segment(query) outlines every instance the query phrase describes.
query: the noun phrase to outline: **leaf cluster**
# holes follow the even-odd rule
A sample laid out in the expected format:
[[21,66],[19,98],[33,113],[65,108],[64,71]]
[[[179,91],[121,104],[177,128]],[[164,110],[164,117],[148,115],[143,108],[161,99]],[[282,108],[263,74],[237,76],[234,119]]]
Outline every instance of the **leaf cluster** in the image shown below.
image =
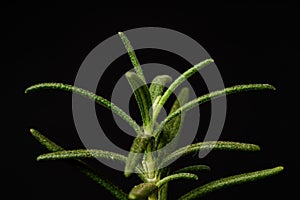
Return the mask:
[[[189,92],[188,88],[182,88],[179,93],[167,117],[162,122],[157,122],[157,118],[161,110],[171,95],[184,81],[203,68],[214,62],[212,59],[207,59],[197,64],[185,72],[173,81],[169,75],[161,75],[157,76],[151,81],[151,85],[148,87],[141,67],[132,46],[124,33],[120,32],[119,35],[127,51],[135,72],[127,72],[125,75],[133,91],[141,115],[142,121],[141,125],[137,124],[129,115],[116,105],[108,100],[96,94],[81,88],[66,84],[60,83],[42,83],[31,86],[24,91],[28,93],[40,90],[61,90],[75,93],[90,99],[115,113],[131,126],[136,133],[136,137],[133,141],[128,155],[122,155],[112,152],[95,149],[88,149],[66,150],[47,138],[36,130],[32,129],[30,131],[35,138],[51,152],[37,157],[37,161],[54,160],[65,160],[76,167],[84,174],[109,191],[115,198],[123,200],[128,199],[157,199],[162,200],[167,198],[168,182],[180,179],[199,180],[195,172],[201,170],[210,170],[210,166],[202,165],[187,166],[174,172],[170,164],[180,157],[195,154],[193,153],[208,150],[231,151],[259,151],[260,147],[254,144],[243,143],[228,141],[215,141],[201,142],[179,148],[175,145],[180,138],[181,127],[184,121],[185,114],[190,110],[210,100],[234,93],[256,90],[275,90],[274,86],[267,84],[257,84],[237,85],[203,95],[192,100],[189,100]],[[126,178],[134,172],[140,177],[141,183],[133,187],[131,191],[127,194],[118,187],[101,175],[97,173],[82,159],[99,158],[112,160],[124,163],[124,174]],[[208,194],[219,189],[239,184],[258,180],[279,173],[283,168],[282,166],[273,168],[231,176],[207,183],[179,197],[180,200],[196,199]],[[164,88],[170,83],[166,90]],[[169,148],[164,148],[167,144]]]

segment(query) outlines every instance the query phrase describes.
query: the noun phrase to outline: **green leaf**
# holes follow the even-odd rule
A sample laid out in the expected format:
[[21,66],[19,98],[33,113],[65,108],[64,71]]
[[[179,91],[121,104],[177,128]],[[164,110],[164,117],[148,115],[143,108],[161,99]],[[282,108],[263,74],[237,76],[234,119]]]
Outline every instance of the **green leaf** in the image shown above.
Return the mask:
[[174,174],[179,173],[183,173],[193,171],[199,171],[206,170],[210,170],[210,167],[206,165],[192,165],[194,166],[190,166],[182,168],[174,172]]
[[137,74],[144,83],[146,83],[145,77],[144,77],[142,69],[139,62],[137,58],[134,50],[130,42],[127,37],[123,32],[120,32],[118,33],[127,51],[131,61]]
[[150,109],[152,109],[152,103],[151,98],[148,87],[137,75],[136,73],[132,72],[127,72],[126,75],[126,77],[134,93],[141,115],[143,123],[144,128],[146,131],[148,126],[149,127],[151,123],[151,118],[149,114]]
[[[86,163],[79,159],[75,159],[77,160],[70,160],[68,163],[78,168],[80,172],[84,174],[103,187],[107,190],[115,197],[118,199],[123,200],[127,200],[127,194],[125,193],[119,188],[109,181],[105,179],[95,172],[94,171],[91,167],[89,167]],[[31,134],[35,137],[34,138],[38,141],[50,151],[54,152],[63,151],[64,151],[64,149],[50,140],[35,129],[30,129]]]
[[53,142],[49,139],[43,135],[38,131],[34,129],[30,129],[30,132],[34,138],[49,150],[49,151],[54,152],[63,151],[64,149],[58,145]]
[[211,150],[235,151],[259,151],[261,148],[257,145],[252,144],[235,142],[219,141],[211,141],[207,142],[202,142],[186,146],[181,148],[177,150],[165,157],[166,158],[162,161],[161,166],[165,166],[165,165],[170,163],[182,156],[184,156],[196,153],[200,151]]
[[215,91],[201,96],[185,104],[174,112],[172,113],[163,120],[160,125],[158,129],[154,135],[159,134],[162,130],[166,123],[173,119],[175,117],[190,110],[195,107],[212,99],[214,99],[222,96],[244,91],[263,90],[275,90],[275,87],[271,85],[267,84],[248,84],[246,85],[238,85]]
[[157,108],[154,112],[153,119],[156,120],[157,116],[158,116],[161,109],[170,96],[177,87],[187,79],[197,72],[197,71],[214,62],[213,59],[207,59],[197,64],[191,68],[189,69],[177,78],[164,93],[160,100]]
[[139,125],[127,114],[121,109],[111,102],[107,100],[102,97],[95,94],[89,91],[71,85],[60,83],[42,83],[31,86],[25,90],[25,93],[27,93],[39,90],[46,89],[60,90],[77,93],[78,94],[88,98],[92,100],[106,108],[111,110],[118,115],[124,120],[136,131],[139,136],[143,133]]
[[134,200],[142,200],[147,198],[151,193],[155,192],[158,188],[154,183],[141,183],[141,184],[134,186],[130,192],[129,193],[128,198]]
[[[179,115],[171,120],[167,123],[166,123],[164,127],[163,126],[162,134],[159,134],[159,140],[158,138],[159,143],[158,148],[159,149],[163,147],[167,144],[171,142],[176,136],[180,136],[178,134],[182,125],[184,118],[184,113],[183,115]],[[189,89],[187,88],[183,88],[178,95],[170,111],[170,113],[169,115],[176,111],[179,108],[188,101],[189,95]],[[177,141],[178,137],[176,138],[173,147]],[[172,150],[171,147],[170,150]]]
[[124,156],[120,154],[112,152],[100,150],[90,149],[89,150],[83,149],[79,149],[77,150],[69,150],[56,152],[44,154],[37,157],[38,162],[39,161],[46,160],[61,160],[70,159],[89,158],[102,158],[112,160],[117,160],[125,163],[127,158]]
[[152,101],[153,103],[159,95],[160,96],[161,96],[164,90],[165,85],[173,80],[172,79],[169,75],[157,75],[152,81],[149,89]]
[[180,197],[179,200],[188,200],[197,199],[202,197],[210,193],[220,189],[236,185],[244,183],[256,181],[264,178],[278,174],[279,172],[283,170],[283,167],[279,166],[274,168],[253,172],[236,175],[210,182],[210,183],[206,184],[195,189]]
[[197,175],[189,173],[180,173],[176,174],[173,174],[166,177],[160,180],[156,183],[157,187],[161,187],[162,186],[170,181],[176,180],[179,179],[189,179],[198,180],[198,179]]
[[127,158],[124,173],[124,175],[127,177],[131,174],[133,170],[138,164],[144,153],[146,149],[148,144],[153,141],[153,137],[149,136],[143,136],[141,137],[136,137],[133,142],[129,153]]

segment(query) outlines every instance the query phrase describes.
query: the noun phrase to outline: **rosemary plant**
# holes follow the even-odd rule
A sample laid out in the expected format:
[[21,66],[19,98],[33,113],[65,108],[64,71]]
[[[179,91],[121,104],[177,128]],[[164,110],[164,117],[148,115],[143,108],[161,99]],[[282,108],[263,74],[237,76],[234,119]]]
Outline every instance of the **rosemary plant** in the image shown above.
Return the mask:
[[[256,90],[275,90],[274,86],[267,84],[259,84],[237,85],[206,94],[190,101],[188,100],[189,94],[188,88],[182,88],[168,115],[162,122],[158,123],[157,118],[161,110],[168,99],[175,89],[188,78],[201,69],[209,65],[214,60],[208,59],[197,64],[182,74],[173,83],[171,77],[167,75],[160,75],[154,78],[149,88],[148,87],[141,67],[132,46],[124,33],[120,32],[119,35],[127,51],[136,72],[127,72],[126,77],[132,89],[139,108],[142,120],[142,125],[137,124],[132,118],[116,105],[100,96],[86,90],[66,84],[60,83],[42,83],[34,85],[26,89],[24,93],[47,89],[62,90],[79,94],[92,100],[115,113],[128,123],[137,134],[132,144],[129,154],[126,156],[111,152],[95,149],[66,150],[47,138],[36,130],[30,129],[31,134],[43,145],[51,152],[37,157],[37,161],[46,160],[66,160],[71,164],[75,166],[84,174],[106,189],[117,199],[125,200],[132,199],[164,200],[167,199],[168,182],[179,179],[185,179],[198,180],[197,174],[192,173],[201,170],[210,170],[209,166],[203,165],[195,165],[185,167],[176,171],[172,170],[169,164],[179,157],[193,154],[204,150],[249,151],[259,151],[260,147],[254,144],[241,143],[237,142],[219,141],[201,142],[180,148],[176,147],[176,141],[178,138],[182,121],[186,112],[203,103],[222,96],[245,91]],[[140,177],[141,183],[133,187],[129,193],[126,193],[111,182],[97,174],[83,159],[96,157],[124,162],[124,173],[125,177],[130,176],[133,171]],[[236,175],[224,178],[202,185],[187,193],[178,198],[182,200],[197,199],[217,190],[238,184],[255,181],[278,173],[284,168],[280,166],[274,168],[253,172]],[[172,148],[162,151],[156,154],[150,153],[162,148],[167,144],[172,142]],[[172,82],[169,87],[164,91],[164,87],[168,82]]]

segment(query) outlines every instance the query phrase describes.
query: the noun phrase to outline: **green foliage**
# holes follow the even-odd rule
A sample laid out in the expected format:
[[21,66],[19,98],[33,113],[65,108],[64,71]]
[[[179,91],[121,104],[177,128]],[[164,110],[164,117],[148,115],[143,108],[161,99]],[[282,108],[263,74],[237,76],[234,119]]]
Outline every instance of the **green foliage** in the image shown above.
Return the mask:
[[[42,83],[34,85],[26,89],[25,93],[41,90],[49,89],[54,90],[61,90],[75,93],[90,99],[115,113],[130,125],[138,136],[133,140],[131,148],[127,156],[122,155],[112,152],[95,149],[88,149],[66,150],[56,144],[34,129],[29,129],[35,139],[48,149],[50,153],[43,154],[37,157],[37,161],[58,160],[63,160],[76,167],[84,174],[109,191],[115,198],[123,200],[128,199],[134,199],[163,200],[167,199],[168,182],[179,179],[185,179],[198,180],[198,176],[189,172],[204,170],[210,170],[210,167],[205,165],[196,165],[184,167],[174,172],[170,164],[180,157],[190,155],[202,151],[210,150],[229,151],[259,151],[260,147],[254,144],[243,143],[227,141],[213,141],[196,143],[180,148],[177,146],[177,142],[180,138],[180,131],[183,124],[186,112],[203,103],[222,96],[246,91],[261,90],[275,90],[274,86],[267,84],[256,84],[238,85],[215,91],[201,96],[193,100],[189,101],[189,90],[186,88],[182,88],[166,118],[160,124],[156,120],[162,108],[176,88],[199,70],[212,63],[213,59],[207,59],[197,64],[185,72],[172,82],[169,87],[165,90],[166,85],[173,80],[169,75],[159,75],[154,78],[149,88],[148,87],[142,69],[130,42],[124,33],[119,32],[119,35],[125,47],[135,71],[126,73],[126,77],[133,91],[141,114],[142,122],[141,126],[136,123],[130,116],[117,106],[111,102],[91,92],[71,85],[60,83]],[[82,160],[94,158],[107,159],[124,163],[124,173],[127,178],[133,171],[139,176],[142,182],[131,189],[128,194],[124,192],[97,172]],[[195,189],[180,197],[183,200],[200,198],[210,193],[220,189],[239,184],[256,181],[276,174],[283,170],[283,166],[274,168],[236,175],[210,182]],[[154,152],[161,149],[167,145],[169,146],[158,153]]]
[[231,94],[245,91],[258,90],[275,90],[275,87],[271,85],[267,84],[249,84],[245,85],[238,85],[226,88],[222,90],[218,90],[201,96],[185,104],[184,105],[168,115],[160,125],[160,126],[156,132],[155,135],[159,134],[161,132],[165,125],[167,123],[171,120],[177,116],[182,114],[201,104],[213,99],[227,95]]
[[175,173],[183,173],[193,171],[198,171],[207,170],[211,170],[209,166],[205,165],[191,165],[193,166],[188,166],[180,169],[174,172]]
[[[172,141],[174,146],[170,146],[167,150],[162,156],[169,153],[169,151],[173,150],[174,147],[179,137],[179,132],[184,120],[184,114],[177,116],[170,120],[163,126],[162,132],[163,133],[158,136],[159,138],[157,139],[158,143],[158,149],[159,149],[170,143]],[[171,109],[169,114],[170,114],[176,111],[180,106],[184,104],[188,101],[189,93],[189,89],[187,88],[183,88],[178,95]]]
[[46,160],[65,160],[69,159],[88,158],[102,158],[112,160],[117,160],[125,163],[126,161],[126,157],[124,156],[113,152],[98,150],[88,149],[90,150],[83,149],[80,149],[76,150],[71,150],[61,151],[50,153],[44,154],[37,157],[38,162],[39,161]]
[[165,85],[173,80],[172,79],[169,75],[158,75],[160,76],[156,76],[152,81],[149,89],[152,100],[153,103],[157,98],[157,97],[161,96],[164,90]]
[[189,179],[198,180],[198,176],[194,174],[188,173],[176,173],[178,174],[174,174],[167,176],[160,180],[155,184],[159,187],[160,187],[169,182],[170,181],[172,181],[178,179]]
[[212,59],[207,59],[197,64],[185,72],[181,75],[170,85],[162,96],[159,102],[156,110],[154,110],[154,111],[153,117],[155,121],[157,117],[160,112],[161,109],[175,89],[188,78],[192,76],[194,74],[199,70],[210,64],[214,62]]
[[127,114],[121,109],[111,102],[107,100],[102,97],[95,94],[89,91],[71,85],[60,83],[41,83],[32,86],[26,89],[25,92],[26,93],[34,92],[35,91],[48,89],[49,90],[61,90],[75,93],[81,95],[94,101],[104,107],[110,110],[118,115],[130,125],[137,133],[138,134],[142,134],[142,131],[139,125]]
[[130,42],[127,37],[123,32],[120,32],[118,33],[127,51],[133,66],[137,74],[144,83],[146,83],[145,77],[144,77],[142,69],[139,62],[137,58],[134,50]]
[[149,114],[152,104],[150,93],[148,87],[143,81],[143,80],[139,78],[139,77],[136,73],[132,72],[127,72],[126,75],[125,75],[134,93],[136,101],[138,105],[141,115],[143,123],[144,129],[145,130],[147,130],[149,126],[150,129],[151,122],[151,118]]
[[203,142],[197,143],[180,148],[165,157],[161,163],[161,167],[172,162],[178,158],[182,156],[191,155],[198,152],[208,150],[212,150],[233,151],[259,151],[260,147],[256,145],[252,144],[242,143],[236,142],[218,141],[216,141],[211,142]]
[[179,198],[179,200],[186,200],[197,199],[207,194],[223,188],[240,184],[248,182],[251,182],[277,174],[284,169],[280,166],[274,168],[253,172],[236,175],[210,182],[193,190]]
[[[69,165],[70,164],[76,167],[82,173],[103,187],[107,190],[115,197],[118,199],[123,200],[127,200],[127,194],[125,193],[119,188],[105,178],[94,170],[87,164],[83,161],[79,159],[76,159],[69,161]],[[65,151],[63,148],[56,144],[36,130],[34,129],[30,129],[30,131],[33,137],[38,141],[50,151],[52,152],[56,152]]]

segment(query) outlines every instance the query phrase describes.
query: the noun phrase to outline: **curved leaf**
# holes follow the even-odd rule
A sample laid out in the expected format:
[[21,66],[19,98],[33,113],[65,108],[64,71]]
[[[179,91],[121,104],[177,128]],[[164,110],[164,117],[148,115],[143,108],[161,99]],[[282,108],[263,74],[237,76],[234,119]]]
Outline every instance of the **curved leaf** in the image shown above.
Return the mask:
[[198,176],[194,174],[188,173],[180,173],[176,174],[173,174],[166,177],[160,180],[156,183],[157,187],[161,187],[162,186],[170,181],[176,180],[179,179],[189,179],[198,180]]
[[146,131],[148,126],[149,128],[151,123],[151,118],[149,114],[150,109],[152,109],[152,103],[151,98],[148,87],[139,77],[136,73],[132,72],[127,72],[126,75],[125,75],[134,93],[136,101],[138,105],[141,115],[143,123],[144,128]]
[[168,75],[157,75],[152,81],[149,89],[152,101],[153,102],[155,101],[157,97],[162,95],[164,88],[167,83],[172,81],[172,78]]
[[155,121],[157,117],[158,116],[161,109],[170,96],[176,88],[188,78],[192,76],[194,74],[199,70],[210,64],[214,62],[213,59],[207,59],[197,64],[196,65],[189,69],[177,78],[170,86],[165,92],[161,98],[159,102],[158,106],[154,113],[153,118]]
[[260,147],[257,145],[252,144],[235,142],[219,141],[212,141],[208,142],[202,142],[183,147],[177,150],[165,157],[160,166],[164,166],[169,163],[172,162],[182,156],[183,156],[196,153],[200,151],[209,150],[213,150],[234,151],[259,151]]
[[175,171],[174,174],[179,173],[183,173],[193,171],[199,171],[206,170],[210,170],[210,167],[206,165],[195,165],[191,166],[185,167]]
[[[183,115],[179,115],[166,123],[165,126],[164,126],[161,134],[159,134],[159,140],[158,138],[159,143],[158,148],[159,149],[163,147],[167,144],[171,142],[176,136],[179,136],[180,126],[181,128],[184,118],[184,113]],[[169,115],[176,111],[177,109],[188,101],[189,95],[189,89],[187,88],[183,88],[178,95],[170,111],[170,113]],[[174,144],[176,143],[178,138],[176,140],[175,138]]]
[[283,170],[283,167],[279,166],[281,167],[277,167],[254,172],[247,173],[236,175],[210,182],[210,183],[206,184],[195,189],[180,197],[179,200],[188,200],[197,199],[202,197],[210,193],[220,189],[244,183],[256,181],[279,173],[279,172]]
[[195,99],[185,104],[180,108],[179,108],[165,119],[160,125],[158,129],[155,134],[155,135],[160,133],[165,125],[165,124],[171,120],[175,117],[190,110],[198,105],[208,101],[222,96],[231,94],[239,92],[257,90],[275,90],[275,87],[271,85],[267,84],[249,84],[247,85],[238,85],[219,90],[206,94]]
[[137,58],[134,50],[131,44],[126,35],[122,32],[118,32],[119,35],[127,51],[131,61],[137,74],[144,83],[146,83],[145,77],[144,77],[142,69],[139,62]]
[[118,115],[130,125],[136,131],[139,136],[143,133],[139,125],[127,114],[121,109],[111,102],[107,100],[102,97],[95,94],[87,90],[70,85],[61,83],[41,83],[31,86],[25,90],[25,93],[27,93],[39,90],[46,89],[61,90],[75,93],[83,96],[95,101],[97,103],[101,105],[106,108],[111,110]]
[[30,132],[34,138],[49,150],[49,151],[54,152],[63,151],[64,149],[43,135],[38,131],[34,129],[30,129]]
[[69,150],[61,151],[50,153],[44,154],[37,157],[38,162],[39,161],[46,160],[59,160],[70,159],[89,158],[103,158],[111,160],[117,160],[125,163],[126,161],[126,157],[120,154],[112,152],[100,150],[90,149],[89,150],[83,149],[80,149],[76,150]]
[[[123,200],[127,200],[127,194],[125,193],[119,188],[109,181],[100,176],[99,174],[95,173],[93,169],[86,164],[86,163],[79,159],[76,159],[68,162],[72,165],[73,165],[79,169],[79,171],[87,176],[110,192],[112,195],[118,199]],[[30,129],[31,134],[35,137],[34,138],[38,141],[50,151],[54,152],[63,151],[64,149],[50,140],[35,129]]]

